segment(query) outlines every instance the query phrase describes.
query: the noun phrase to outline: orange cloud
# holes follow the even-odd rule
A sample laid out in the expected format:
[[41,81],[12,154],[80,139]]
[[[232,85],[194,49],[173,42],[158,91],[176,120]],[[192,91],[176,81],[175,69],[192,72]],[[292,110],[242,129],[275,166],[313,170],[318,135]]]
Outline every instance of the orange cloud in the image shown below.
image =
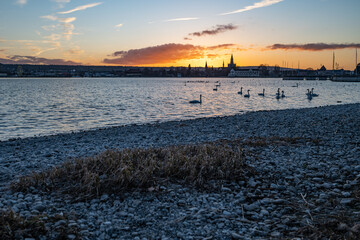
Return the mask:
[[221,50],[228,49],[232,49],[236,47],[238,45],[234,44],[221,44],[219,45],[207,47],[207,49],[212,50],[216,50],[223,49]]
[[293,50],[312,51],[335,50],[337,49],[356,48],[360,48],[360,44],[351,43],[349,44],[336,44],[316,43],[310,43],[308,44],[275,44],[267,47],[266,50]]
[[207,54],[206,57],[212,59],[210,58],[215,58],[221,56],[218,54]]
[[223,44],[215,46],[206,47],[202,46],[197,46],[189,44],[180,44],[170,43],[168,44],[161,45],[138,49],[132,49],[128,51],[119,51],[115,52],[110,56],[116,57],[111,59],[107,58],[102,61],[107,64],[113,64],[133,66],[145,65],[168,64],[172,64],[184,60],[193,60],[205,58],[207,56],[217,56],[213,53],[209,53],[209,51],[216,51],[229,49],[238,46],[234,44]]

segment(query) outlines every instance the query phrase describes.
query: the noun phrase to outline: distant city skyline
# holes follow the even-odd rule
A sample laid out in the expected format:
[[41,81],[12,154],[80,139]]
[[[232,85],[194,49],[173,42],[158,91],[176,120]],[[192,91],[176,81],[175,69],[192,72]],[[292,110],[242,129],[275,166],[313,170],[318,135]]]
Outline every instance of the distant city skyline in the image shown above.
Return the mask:
[[333,68],[333,53],[335,52],[336,67],[351,70],[356,69],[355,49],[360,47],[360,33],[357,26],[360,21],[360,0],[227,0],[223,1],[205,0],[175,2],[162,0],[140,0],[136,1],[94,0],[5,0],[0,2],[0,63],[9,64],[99,65],[112,66],[152,66],[156,67],[183,66],[203,67],[206,61],[208,66],[220,67],[229,64],[231,53],[237,66],[257,66],[261,64],[292,68],[310,68],[317,69],[324,65],[328,70]]

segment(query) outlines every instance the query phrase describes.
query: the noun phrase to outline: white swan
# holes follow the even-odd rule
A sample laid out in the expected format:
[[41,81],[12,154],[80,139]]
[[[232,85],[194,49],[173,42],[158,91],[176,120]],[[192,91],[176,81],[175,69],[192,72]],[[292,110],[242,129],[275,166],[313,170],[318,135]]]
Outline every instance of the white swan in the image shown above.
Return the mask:
[[311,91],[311,96],[314,97],[318,97],[319,95],[320,94],[315,94],[314,92],[314,88],[312,88]]
[[259,96],[265,96],[265,90],[264,88],[262,93],[258,93]]
[[307,96],[311,96],[311,93],[309,89],[307,89],[307,93],[306,94]]
[[311,100],[312,100],[313,97],[309,89],[307,89],[307,93],[306,94],[308,99]]
[[200,101],[198,100],[194,100],[188,102],[191,104],[202,104],[202,95],[200,95]]
[[278,88],[276,95],[276,99],[280,99],[281,97],[280,92],[280,88]]
[[249,98],[250,96],[250,90],[246,91],[249,93],[244,95],[245,98]]
[[239,90],[238,94],[242,95],[243,91],[242,93],[243,87],[241,87],[240,92]]

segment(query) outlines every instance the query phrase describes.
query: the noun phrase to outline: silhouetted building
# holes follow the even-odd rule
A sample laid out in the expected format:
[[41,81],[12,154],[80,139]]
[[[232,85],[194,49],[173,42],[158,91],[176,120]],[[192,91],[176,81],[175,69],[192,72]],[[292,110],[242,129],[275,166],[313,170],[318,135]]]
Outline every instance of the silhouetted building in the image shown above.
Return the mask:
[[229,75],[228,73],[228,77],[240,77],[244,78],[255,77],[260,77],[260,73],[259,69],[254,69],[248,68],[250,69],[239,69],[235,71],[234,69],[231,69]]
[[324,65],[318,70],[321,71],[327,71],[326,67]]
[[228,63],[228,68],[231,69],[236,69],[236,64],[234,62],[233,53],[231,56],[231,60],[229,64]]

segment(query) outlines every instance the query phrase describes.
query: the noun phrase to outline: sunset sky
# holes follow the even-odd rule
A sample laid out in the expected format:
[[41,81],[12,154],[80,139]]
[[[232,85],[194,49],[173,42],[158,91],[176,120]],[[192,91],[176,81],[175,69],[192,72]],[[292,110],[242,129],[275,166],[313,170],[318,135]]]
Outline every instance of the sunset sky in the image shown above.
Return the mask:
[[328,69],[332,69],[332,57],[334,50],[339,67],[351,70],[355,69],[355,49],[360,47],[359,15],[360,0],[184,0],[180,1],[168,0],[34,0],[0,0],[0,63],[51,64],[117,65],[146,66],[204,66],[206,60],[209,66],[220,67],[224,60],[227,65],[232,53],[238,66],[254,66],[262,64],[275,65],[305,68],[311,67],[315,69],[324,64]]

